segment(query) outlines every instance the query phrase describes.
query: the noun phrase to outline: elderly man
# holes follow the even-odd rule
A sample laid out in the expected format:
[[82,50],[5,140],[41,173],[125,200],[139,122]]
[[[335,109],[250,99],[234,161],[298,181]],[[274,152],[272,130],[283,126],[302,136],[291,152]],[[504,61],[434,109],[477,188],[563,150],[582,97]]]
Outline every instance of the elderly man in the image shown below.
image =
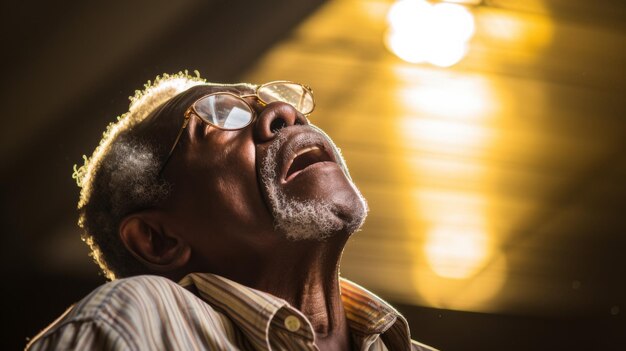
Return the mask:
[[315,105],[310,88],[284,80],[258,86],[247,84],[224,85],[208,84],[197,76],[181,73],[161,77],[131,98],[130,110],[110,126],[94,153],[75,174],[81,190],[79,223],[93,256],[111,282],[100,287],[72,307],[28,345],[27,349],[200,350],[426,350],[432,349],[411,340],[405,319],[375,295],[339,276],[339,263],[346,240],[362,225],[367,213],[366,203],[353,183],[337,148],[326,135],[307,120]]

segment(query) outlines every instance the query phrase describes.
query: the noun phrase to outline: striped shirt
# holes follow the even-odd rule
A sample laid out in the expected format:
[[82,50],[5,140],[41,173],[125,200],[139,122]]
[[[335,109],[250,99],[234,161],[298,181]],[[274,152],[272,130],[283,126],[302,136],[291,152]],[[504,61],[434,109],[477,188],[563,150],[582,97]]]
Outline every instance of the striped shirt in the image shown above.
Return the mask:
[[[146,275],[116,280],[103,285],[74,305],[27,345],[26,350],[272,350],[318,350],[315,344],[315,335],[308,319],[285,301],[270,294],[247,287],[217,275],[193,273],[187,276],[178,284],[166,278]],[[341,295],[355,349],[375,351],[392,350],[416,350],[425,351],[434,349],[411,340],[407,322],[397,311],[372,293],[346,279],[340,279]]]

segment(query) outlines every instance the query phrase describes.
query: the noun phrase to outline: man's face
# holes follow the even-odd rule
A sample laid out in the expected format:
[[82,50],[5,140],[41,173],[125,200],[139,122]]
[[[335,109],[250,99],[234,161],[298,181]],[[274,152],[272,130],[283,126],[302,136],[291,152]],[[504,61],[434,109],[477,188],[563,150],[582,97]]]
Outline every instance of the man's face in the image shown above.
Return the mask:
[[[319,129],[310,125],[305,117],[289,104],[278,102],[263,106],[253,97],[246,98],[257,114],[255,120],[243,129],[232,131],[221,130],[204,123],[198,116],[193,116],[166,170],[173,183],[175,196],[183,206],[186,219],[183,230],[196,233],[198,243],[192,246],[215,245],[215,237],[200,232],[215,233],[221,240],[234,241],[245,246],[255,247],[282,239],[297,240],[314,239],[319,240],[341,233],[349,235],[361,226],[366,214],[366,203],[348,176],[336,147]],[[254,94],[250,87],[243,86],[211,87],[206,93],[225,91],[240,95]]]

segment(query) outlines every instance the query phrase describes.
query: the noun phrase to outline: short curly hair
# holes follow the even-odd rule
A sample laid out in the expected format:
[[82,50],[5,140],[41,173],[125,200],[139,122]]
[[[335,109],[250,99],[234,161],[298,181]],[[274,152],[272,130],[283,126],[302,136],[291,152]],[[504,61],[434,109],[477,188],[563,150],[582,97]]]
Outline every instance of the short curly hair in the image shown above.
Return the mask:
[[74,166],[73,176],[81,190],[78,205],[79,219],[78,224],[83,229],[82,238],[91,249],[91,256],[100,267],[106,278],[113,280],[117,278],[146,273],[147,269],[126,249],[118,234],[118,227],[124,216],[140,209],[152,207],[167,197],[170,190],[168,183],[159,175],[164,162],[160,156],[162,150],[133,132],[133,129],[171,99],[194,86],[207,84],[195,70],[195,77],[185,71],[172,75],[164,74],[156,78],[154,82],[148,82],[141,91],[137,90],[130,100],[129,111],[118,117],[116,122],[110,124],[104,133],[101,141],[90,158],[84,156],[84,165],[80,167]]

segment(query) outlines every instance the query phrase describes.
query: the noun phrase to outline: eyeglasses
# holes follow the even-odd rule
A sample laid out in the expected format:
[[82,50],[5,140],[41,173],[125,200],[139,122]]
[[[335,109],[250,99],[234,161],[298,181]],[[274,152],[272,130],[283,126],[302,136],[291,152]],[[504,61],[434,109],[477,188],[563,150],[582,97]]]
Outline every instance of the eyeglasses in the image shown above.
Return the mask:
[[257,114],[245,98],[254,96],[264,106],[273,102],[281,102],[288,103],[305,116],[309,115],[313,110],[315,106],[312,89],[304,85],[288,81],[273,81],[257,87],[254,94],[238,95],[228,92],[219,92],[206,95],[197,100],[185,111],[183,123],[160,171],[162,172],[172,155],[193,113],[206,123],[218,129],[230,131],[242,129],[251,124]]

